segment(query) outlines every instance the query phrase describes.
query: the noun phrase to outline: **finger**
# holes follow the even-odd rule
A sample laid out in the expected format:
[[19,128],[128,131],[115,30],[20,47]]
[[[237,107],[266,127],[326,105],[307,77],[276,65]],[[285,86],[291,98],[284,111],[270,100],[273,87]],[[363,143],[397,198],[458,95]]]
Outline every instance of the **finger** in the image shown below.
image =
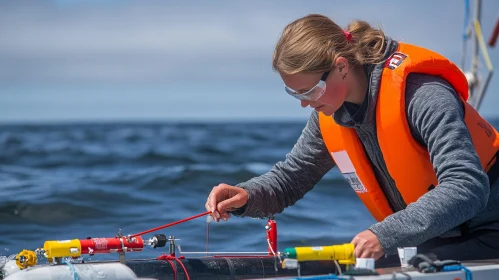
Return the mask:
[[216,206],[219,199],[222,195],[223,189],[223,187],[219,185],[214,187],[213,188],[211,192],[208,197],[208,204],[210,207],[209,211],[212,211],[213,213],[217,210]]
[[230,213],[226,213],[228,212],[220,214],[222,220],[227,221],[230,217],[231,216]]
[[357,246],[359,238],[356,236],[355,236],[350,243],[354,245],[354,247]]
[[212,211],[211,208],[211,206],[209,204],[208,199],[205,204],[205,207],[207,211]]
[[[212,207],[210,206],[208,200],[205,204],[205,207],[207,211],[212,211]],[[215,212],[211,212],[210,215],[213,219],[214,220],[217,222],[219,221],[217,220]]]
[[361,258],[361,257],[363,254],[365,250],[364,249],[362,246],[357,246],[356,248],[355,246],[354,253],[355,257],[357,258]]
[[365,250],[360,254],[360,258],[373,258],[373,254],[374,255],[372,251],[370,250]]
[[217,208],[220,212],[221,213],[226,213],[227,211],[235,209],[240,207],[242,203],[241,201],[243,198],[241,195],[237,194],[236,195],[229,198],[218,203]]
[[355,257],[360,258],[363,253],[366,249],[363,242],[360,241],[359,238],[355,238],[356,240],[356,244],[354,246],[354,253]]

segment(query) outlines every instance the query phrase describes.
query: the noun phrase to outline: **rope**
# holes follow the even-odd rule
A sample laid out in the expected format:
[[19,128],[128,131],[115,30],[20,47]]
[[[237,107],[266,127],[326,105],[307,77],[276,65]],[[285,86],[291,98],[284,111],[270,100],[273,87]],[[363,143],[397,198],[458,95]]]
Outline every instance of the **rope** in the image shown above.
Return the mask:
[[470,29],[469,10],[470,12],[470,0],[465,0],[464,9],[465,12],[464,17],[463,38],[462,48],[461,61],[461,67],[463,72],[465,67],[466,62],[467,42],[466,42],[468,38],[469,38],[471,34]]
[[469,38],[470,34],[468,31],[469,25],[469,16],[470,6],[470,2],[469,0],[465,0],[464,11],[465,11],[464,20],[463,38],[463,40],[465,40]]
[[78,274],[76,272],[73,265],[70,261],[66,260],[63,262],[68,265],[69,268],[71,273],[74,280],[79,280]]
[[211,213],[211,211],[206,211],[206,212],[190,217],[174,222],[167,224],[154,228],[138,233],[130,236],[130,237],[134,237],[146,234],[152,232],[169,227],[174,225],[188,221],[199,217],[207,215]]
[[[187,278],[187,280],[190,280],[190,278],[187,270],[183,263],[177,258],[175,256],[175,259],[183,268],[185,275]],[[469,280],[471,279],[466,279]]]
[[466,280],[472,280],[472,273],[469,269],[462,265],[451,265],[449,266],[444,266],[442,270],[445,271],[457,271],[462,270],[464,271],[466,276]]
[[466,276],[466,280],[472,280],[472,274],[470,270],[463,265],[459,261],[453,260],[446,260],[442,261],[431,258],[423,254],[418,254],[411,259],[411,264],[415,267],[417,267],[419,272],[426,273],[437,273],[441,271],[458,271],[463,270]]
[[171,266],[173,271],[174,280],[177,280],[176,270],[177,270],[173,262],[172,261],[167,259],[168,260],[162,260],[164,261],[168,261],[166,262],[170,263]]
[[206,224],[206,257],[208,257],[209,241],[209,228],[210,224],[208,221]]
[[274,251],[270,242],[270,240],[271,239],[267,238],[267,242],[271,252],[275,257],[276,253]]
[[[176,269],[171,262],[171,260],[176,260],[182,267],[186,276],[187,280],[190,280],[190,277],[188,272],[186,268],[180,259],[174,256],[164,254],[156,258],[158,260],[169,261],[172,266],[173,269],[174,267],[174,276],[176,280]],[[182,256],[181,258],[183,258]]]

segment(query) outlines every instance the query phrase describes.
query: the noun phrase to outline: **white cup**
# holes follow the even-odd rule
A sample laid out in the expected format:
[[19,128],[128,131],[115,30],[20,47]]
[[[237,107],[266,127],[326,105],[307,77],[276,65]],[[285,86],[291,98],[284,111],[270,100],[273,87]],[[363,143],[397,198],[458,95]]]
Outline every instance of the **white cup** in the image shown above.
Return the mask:
[[372,258],[356,258],[356,263],[355,268],[360,269],[364,269],[375,270],[375,260]]
[[401,267],[409,267],[408,261],[417,254],[417,247],[404,247],[400,248],[396,248],[398,249],[398,254],[400,259]]

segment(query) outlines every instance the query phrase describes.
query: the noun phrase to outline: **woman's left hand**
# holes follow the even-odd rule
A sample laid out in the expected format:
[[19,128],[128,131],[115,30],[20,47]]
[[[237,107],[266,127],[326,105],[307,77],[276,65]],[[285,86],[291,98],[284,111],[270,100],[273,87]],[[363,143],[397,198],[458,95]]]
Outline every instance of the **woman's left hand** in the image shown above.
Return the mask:
[[384,255],[384,251],[377,237],[374,233],[369,230],[366,230],[356,235],[351,242],[355,246],[354,252],[356,258],[373,258],[376,260]]

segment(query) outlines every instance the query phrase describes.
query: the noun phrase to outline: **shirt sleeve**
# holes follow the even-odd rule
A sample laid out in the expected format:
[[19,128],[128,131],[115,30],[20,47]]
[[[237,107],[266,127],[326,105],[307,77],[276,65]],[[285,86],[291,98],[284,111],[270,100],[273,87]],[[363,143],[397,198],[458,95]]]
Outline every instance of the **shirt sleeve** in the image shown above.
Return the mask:
[[334,162],[325,145],[319,128],[318,119],[318,113],[313,111],[306,125],[291,152],[286,155],[285,160],[276,163],[270,171],[264,174],[237,185],[245,189],[249,195],[247,204],[241,209],[232,213],[238,216],[246,216],[258,218],[266,218],[276,213],[280,213],[287,207],[292,205],[301,198],[315,186],[328,171],[335,166]]

